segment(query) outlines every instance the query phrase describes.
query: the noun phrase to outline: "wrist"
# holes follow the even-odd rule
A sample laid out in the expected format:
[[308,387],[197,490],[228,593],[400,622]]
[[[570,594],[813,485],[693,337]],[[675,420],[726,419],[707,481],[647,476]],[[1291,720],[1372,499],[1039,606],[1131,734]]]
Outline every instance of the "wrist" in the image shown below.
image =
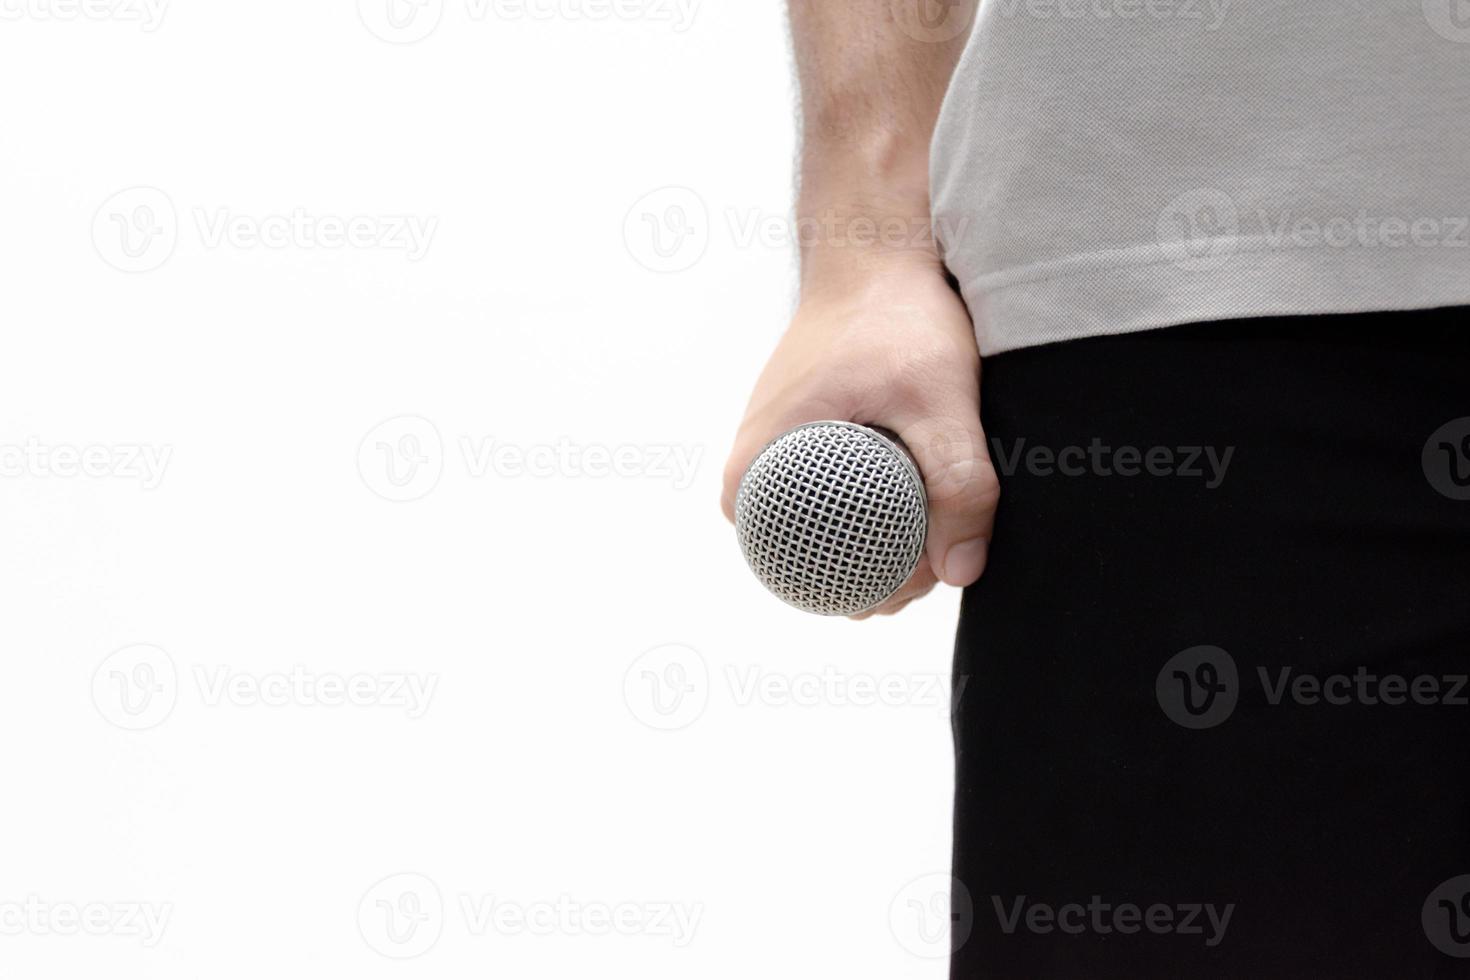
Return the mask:
[[849,143],[835,148],[831,143],[808,144],[804,151],[796,237],[800,249],[803,291],[822,281],[851,276],[866,276],[889,269],[938,271],[941,267],[934,236],[929,197],[927,144],[919,152],[916,140],[890,140],[874,137],[876,144],[864,150]]
[[806,303],[866,304],[882,297],[912,293],[916,286],[941,286],[948,289],[943,265],[933,248],[890,249],[878,247],[865,249],[815,249],[804,252],[800,286],[801,302]]
[[920,206],[905,207],[895,201],[881,204],[869,201],[859,205],[802,206],[797,217],[797,236],[801,260],[801,288],[804,296],[831,285],[845,288],[856,282],[906,275],[943,275],[927,201]]

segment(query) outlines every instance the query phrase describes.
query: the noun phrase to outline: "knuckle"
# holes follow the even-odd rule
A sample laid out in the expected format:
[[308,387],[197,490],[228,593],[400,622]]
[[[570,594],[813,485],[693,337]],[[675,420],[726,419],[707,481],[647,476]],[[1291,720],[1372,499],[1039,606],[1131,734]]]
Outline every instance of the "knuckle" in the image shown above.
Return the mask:
[[966,509],[989,506],[998,500],[999,486],[995,470],[974,433],[964,427],[946,426],[929,439],[924,449],[928,468],[925,472],[926,488],[932,504],[942,507],[952,506]]
[[889,399],[902,405],[921,405],[929,398],[931,387],[927,379],[920,375],[909,371],[900,371],[889,376],[884,383],[884,389]]
[[811,385],[813,395],[807,400],[836,408],[843,406],[856,406],[870,402],[875,394],[884,387],[883,378],[870,365],[858,360],[844,362],[833,366]]
[[919,407],[935,404],[949,393],[960,389],[952,375],[952,366],[930,353],[919,353],[906,356],[897,363],[891,365],[885,378],[885,385],[891,397],[908,406]]

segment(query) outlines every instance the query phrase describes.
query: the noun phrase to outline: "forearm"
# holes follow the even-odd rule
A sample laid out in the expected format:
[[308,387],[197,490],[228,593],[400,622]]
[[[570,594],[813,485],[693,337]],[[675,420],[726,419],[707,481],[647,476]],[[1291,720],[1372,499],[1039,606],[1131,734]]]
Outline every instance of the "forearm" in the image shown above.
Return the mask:
[[[946,40],[930,37],[915,18],[926,0],[788,0],[801,96],[802,138],[797,216],[810,233],[802,235],[802,287],[808,291],[824,281],[868,272],[896,261],[938,264],[927,231],[929,216],[929,145],[942,98],[965,41],[966,31]],[[955,0],[947,12],[949,23],[970,24],[978,0]]]

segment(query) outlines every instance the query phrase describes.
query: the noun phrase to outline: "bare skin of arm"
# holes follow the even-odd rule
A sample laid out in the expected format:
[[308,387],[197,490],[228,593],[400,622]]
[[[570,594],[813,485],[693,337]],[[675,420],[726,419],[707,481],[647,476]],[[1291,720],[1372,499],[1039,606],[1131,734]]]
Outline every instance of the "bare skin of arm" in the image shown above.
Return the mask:
[[[979,421],[980,360],[968,311],[950,286],[929,235],[929,147],[939,107],[965,40],[964,31],[936,32],[917,17],[936,0],[789,0],[790,14],[801,92],[803,141],[797,214],[802,241],[801,297],[796,315],[758,380],[725,469],[722,506],[730,519],[741,475],[762,446],[797,424],[824,419],[847,420],[891,429],[903,439],[921,466],[930,502],[930,530],[925,559],[906,587],[876,613],[893,614],[943,581],[951,586],[971,585],[983,573],[999,490]],[[978,0],[952,0],[943,10],[969,25]]]

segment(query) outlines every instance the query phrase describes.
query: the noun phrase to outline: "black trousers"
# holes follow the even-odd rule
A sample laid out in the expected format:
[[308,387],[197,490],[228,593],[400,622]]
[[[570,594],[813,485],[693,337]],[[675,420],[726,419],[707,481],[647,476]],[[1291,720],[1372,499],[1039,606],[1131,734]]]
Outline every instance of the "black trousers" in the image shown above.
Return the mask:
[[1389,980],[1470,977],[1470,858],[1470,392],[1470,310],[1214,323],[1009,352],[985,361],[981,410],[1003,491],[987,574],[964,598],[955,659],[957,774],[953,978],[1038,978],[1385,978]]

